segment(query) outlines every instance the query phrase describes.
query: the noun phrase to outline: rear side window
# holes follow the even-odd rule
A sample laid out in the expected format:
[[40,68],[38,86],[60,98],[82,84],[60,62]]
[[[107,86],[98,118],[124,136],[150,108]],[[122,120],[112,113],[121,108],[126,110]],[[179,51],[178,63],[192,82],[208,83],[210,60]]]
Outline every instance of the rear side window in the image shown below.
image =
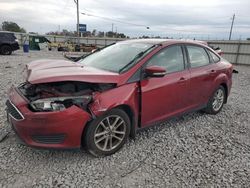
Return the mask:
[[12,40],[15,40],[16,38],[14,34],[9,34],[9,38]]
[[162,50],[151,58],[148,62],[147,66],[160,66],[166,69],[166,72],[169,73],[180,71],[184,70],[184,62],[182,50],[180,46],[175,45],[175,46],[168,47]]
[[15,34],[9,33],[0,33],[0,38],[3,39],[11,40],[15,40],[17,38],[13,35]]
[[0,38],[3,39],[9,39],[9,38],[8,34],[4,33],[0,33]]
[[191,68],[204,66],[209,64],[210,63],[209,60],[208,54],[206,52],[204,48],[196,46],[187,46],[188,53],[190,62]]
[[216,63],[220,61],[220,59],[216,54],[209,50],[208,51],[211,56],[213,61]]

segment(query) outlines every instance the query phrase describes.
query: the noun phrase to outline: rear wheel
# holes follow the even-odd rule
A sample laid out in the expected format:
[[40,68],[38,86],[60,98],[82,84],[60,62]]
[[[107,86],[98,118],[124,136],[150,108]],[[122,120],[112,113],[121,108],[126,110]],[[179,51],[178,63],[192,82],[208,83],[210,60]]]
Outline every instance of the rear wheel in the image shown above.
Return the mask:
[[114,153],[120,149],[124,144],[128,138],[128,137],[130,130],[130,120],[128,116],[123,110],[117,109],[112,109],[112,110],[105,114],[106,115],[101,116],[94,120],[88,125],[84,139],[86,147],[89,152],[95,156],[101,156],[110,155]]
[[3,45],[2,47],[1,45],[0,52],[2,55],[11,55],[12,51],[11,47],[7,45]]
[[220,86],[214,93],[211,98],[210,97],[206,110],[205,108],[205,112],[209,113],[210,114],[217,114],[222,108],[226,97],[225,90],[223,86]]

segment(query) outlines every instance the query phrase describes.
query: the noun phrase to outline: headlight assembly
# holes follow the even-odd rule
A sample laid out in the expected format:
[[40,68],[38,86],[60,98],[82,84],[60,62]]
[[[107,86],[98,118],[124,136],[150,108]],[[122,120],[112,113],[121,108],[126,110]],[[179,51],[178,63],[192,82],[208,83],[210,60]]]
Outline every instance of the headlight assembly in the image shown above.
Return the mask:
[[30,103],[30,107],[31,106],[33,110],[38,111],[61,111],[73,105],[79,106],[81,108],[86,109],[87,104],[91,102],[92,97],[89,95],[85,95],[83,96],[62,97],[57,97],[53,98],[39,99]]

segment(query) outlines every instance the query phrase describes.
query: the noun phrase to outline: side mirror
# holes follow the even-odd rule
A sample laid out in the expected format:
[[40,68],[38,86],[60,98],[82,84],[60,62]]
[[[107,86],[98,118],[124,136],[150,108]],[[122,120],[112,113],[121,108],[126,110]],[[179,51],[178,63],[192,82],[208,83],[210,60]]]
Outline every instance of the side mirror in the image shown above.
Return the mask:
[[162,67],[158,66],[149,66],[151,67],[146,67],[145,72],[147,76],[152,77],[161,77],[165,76],[166,72],[166,69]]

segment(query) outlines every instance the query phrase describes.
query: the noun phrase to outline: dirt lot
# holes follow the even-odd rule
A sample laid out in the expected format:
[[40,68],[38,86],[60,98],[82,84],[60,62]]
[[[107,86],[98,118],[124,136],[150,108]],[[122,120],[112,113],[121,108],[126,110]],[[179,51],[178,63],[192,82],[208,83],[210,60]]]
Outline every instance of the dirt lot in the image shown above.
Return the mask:
[[196,186],[203,187],[219,186],[224,187],[250,187],[250,67],[244,66],[234,66],[240,73],[233,76],[233,87],[228,102],[217,116],[204,114],[199,112],[189,114],[138,133],[136,140],[131,140],[116,154],[103,158],[95,158],[83,151],[61,151],[39,150],[20,145],[16,141],[15,135],[6,123],[5,104],[8,88],[13,84],[20,84],[23,79],[23,69],[26,63],[38,58],[63,58],[60,52],[32,52],[28,54],[17,52],[10,56],[0,56],[0,70],[1,84],[0,95],[1,99],[0,118],[0,134],[10,130],[9,136],[0,143],[0,187],[115,187],[192,187]]

